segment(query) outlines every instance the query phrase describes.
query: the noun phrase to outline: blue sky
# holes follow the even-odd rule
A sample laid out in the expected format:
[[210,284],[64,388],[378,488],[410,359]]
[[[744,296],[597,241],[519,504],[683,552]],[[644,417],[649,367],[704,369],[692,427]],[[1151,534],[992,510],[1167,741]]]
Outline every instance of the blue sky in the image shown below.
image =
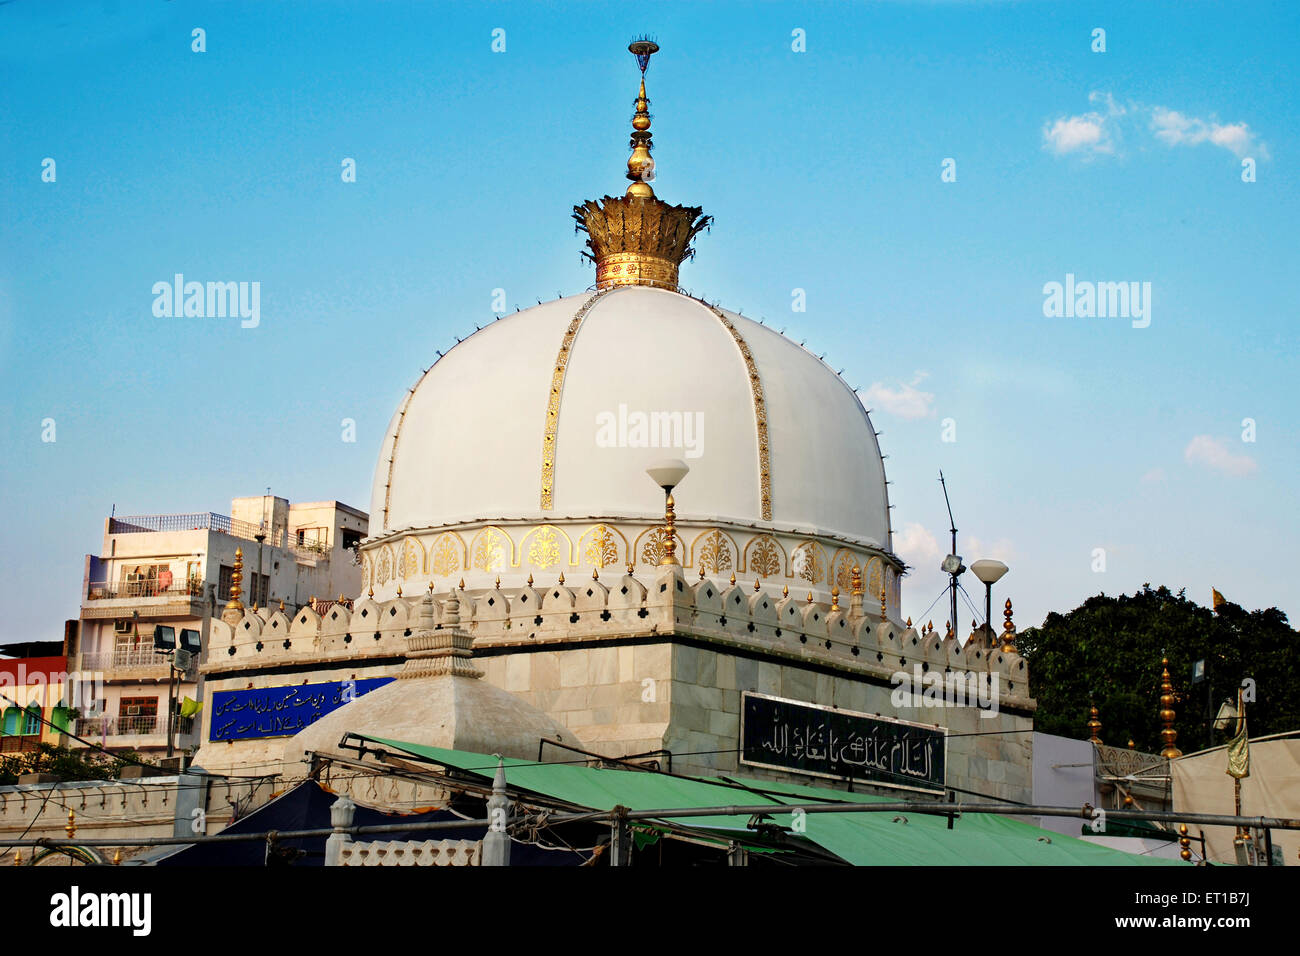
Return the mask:
[[[936,472],[948,475],[965,558],[1002,557],[1013,569],[997,590],[1014,598],[1021,627],[1093,595],[1164,583],[1207,604],[1211,585],[1242,605],[1300,611],[1294,572],[1283,561],[1300,530],[1293,477],[1300,469],[1296,406],[1296,150],[1295,5],[1002,3],[726,4],[91,3],[18,1],[0,5],[0,346],[4,399],[0,596],[8,620],[0,641],[55,638],[78,607],[82,554],[98,550],[107,512],[229,511],[229,497],[271,490],[292,500],[339,499],[365,508],[381,434],[402,393],[449,343],[490,319],[492,290],[504,287],[511,308],[582,291],[595,280],[568,217],[575,202],[621,191],[636,70],[625,44],[647,31],[663,45],[648,74],[661,198],[703,206],[716,220],[681,279],[691,291],[787,330],[863,390],[886,453],[898,548],[918,569],[904,587],[904,612],[919,617],[938,593],[948,524]],[[261,282],[261,323],[153,316],[151,286],[175,274]],[[1151,319],[1045,317],[1043,285],[1078,280],[1151,282]],[[357,160],[357,182],[341,182],[342,158]],[[341,419],[356,419],[356,443],[340,441]],[[807,312],[791,312],[792,289],[806,290]],[[206,53],[191,51],[193,28],[206,30]],[[944,159],[956,160],[956,182],[940,180]],[[41,181],[44,158],[55,159],[56,182]],[[1255,159],[1256,182],[1241,181],[1244,158]],[[44,419],[55,419],[57,441],[41,441]],[[1096,27],[1106,30],[1106,52],[1091,51]],[[491,50],[495,28],[505,30],[505,53]]]

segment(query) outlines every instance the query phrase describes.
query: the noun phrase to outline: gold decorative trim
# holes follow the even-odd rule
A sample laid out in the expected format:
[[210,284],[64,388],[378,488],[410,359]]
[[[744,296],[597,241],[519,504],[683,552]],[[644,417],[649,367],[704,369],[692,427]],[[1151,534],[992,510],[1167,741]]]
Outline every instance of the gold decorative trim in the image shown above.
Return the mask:
[[551,387],[548,399],[542,458],[541,493],[541,510],[548,511],[553,509],[555,451],[560,405],[565,377],[572,347],[583,320],[594,304],[610,290],[603,289],[596,292],[580,307],[567,327],[556,361]]
[[715,314],[734,339],[745,363],[750,381],[757,431],[758,455],[762,521],[772,521],[769,439],[766,408],[763,387],[757,368],[747,344],[739,331],[720,309],[707,303],[703,303]]

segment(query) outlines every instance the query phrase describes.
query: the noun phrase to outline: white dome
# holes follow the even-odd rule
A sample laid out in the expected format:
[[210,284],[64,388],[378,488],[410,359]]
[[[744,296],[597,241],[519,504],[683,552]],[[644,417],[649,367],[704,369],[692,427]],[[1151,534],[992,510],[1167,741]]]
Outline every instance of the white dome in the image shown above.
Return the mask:
[[[510,315],[476,332],[443,356],[407,394],[389,426],[376,469],[370,514],[372,538],[406,530],[513,519],[540,520],[663,516],[663,494],[644,473],[648,465],[662,458],[683,458],[691,470],[675,493],[679,519],[715,520],[837,538],[886,551],[892,550],[885,475],[876,435],[856,394],[825,363],[773,330],[725,310],[736,335],[708,305],[679,293],[642,286],[610,288],[580,315],[593,293],[559,299]],[[696,447],[637,447],[636,414],[682,412],[700,425]],[[737,335],[748,348],[765,404],[771,516],[765,518],[758,418],[749,367]],[[554,381],[563,378],[554,433],[553,497],[548,509],[542,500],[549,400]],[[558,356],[569,332],[573,333],[563,377],[557,375]],[[619,448],[619,420],[632,424]]]

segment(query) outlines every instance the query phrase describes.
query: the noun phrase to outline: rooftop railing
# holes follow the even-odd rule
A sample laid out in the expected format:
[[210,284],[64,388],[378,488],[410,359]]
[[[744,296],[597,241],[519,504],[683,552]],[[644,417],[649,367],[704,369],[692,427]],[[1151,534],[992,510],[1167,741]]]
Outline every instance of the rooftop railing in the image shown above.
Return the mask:
[[273,532],[258,525],[214,513],[200,513],[127,516],[110,518],[109,534],[206,530],[218,531],[255,542],[259,533],[265,533],[265,543],[278,548],[286,543],[283,529]]
[[[78,718],[76,722],[75,735],[92,740],[99,737],[132,736],[151,736],[155,735],[166,737],[166,714],[161,715]],[[174,732],[177,737],[193,733],[193,717],[178,717],[175,720]]]

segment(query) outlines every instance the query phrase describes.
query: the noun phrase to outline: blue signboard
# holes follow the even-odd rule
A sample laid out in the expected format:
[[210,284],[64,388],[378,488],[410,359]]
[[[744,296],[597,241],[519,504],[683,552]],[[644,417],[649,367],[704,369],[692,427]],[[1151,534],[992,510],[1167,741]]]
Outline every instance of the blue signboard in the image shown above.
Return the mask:
[[213,692],[210,737],[212,741],[284,736],[292,736],[315,721],[346,703],[390,682],[392,677],[229,691]]

